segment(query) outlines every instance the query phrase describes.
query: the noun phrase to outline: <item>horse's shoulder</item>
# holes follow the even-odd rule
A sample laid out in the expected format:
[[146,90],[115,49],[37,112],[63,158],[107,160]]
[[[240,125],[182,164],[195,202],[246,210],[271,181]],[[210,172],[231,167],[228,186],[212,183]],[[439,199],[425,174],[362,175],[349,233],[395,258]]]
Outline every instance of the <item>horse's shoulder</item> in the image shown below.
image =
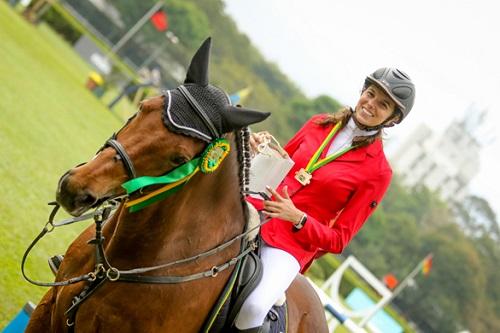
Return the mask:
[[94,226],[90,226],[77,236],[77,237],[69,246],[64,256],[64,259],[59,269],[57,278],[72,277],[88,272],[88,268],[89,258],[92,258],[95,248],[87,243],[95,237],[94,234]]

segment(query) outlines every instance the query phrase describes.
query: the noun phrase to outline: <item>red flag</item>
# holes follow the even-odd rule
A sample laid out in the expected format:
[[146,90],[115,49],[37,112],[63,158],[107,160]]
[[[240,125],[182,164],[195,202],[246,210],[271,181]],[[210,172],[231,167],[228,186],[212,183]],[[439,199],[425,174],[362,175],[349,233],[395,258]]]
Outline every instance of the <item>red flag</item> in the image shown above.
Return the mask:
[[154,26],[158,31],[162,32],[168,29],[168,19],[167,15],[164,11],[160,9],[151,16],[151,21]]
[[384,284],[390,289],[392,290],[397,286],[399,282],[395,275],[391,273],[384,275],[383,280]]

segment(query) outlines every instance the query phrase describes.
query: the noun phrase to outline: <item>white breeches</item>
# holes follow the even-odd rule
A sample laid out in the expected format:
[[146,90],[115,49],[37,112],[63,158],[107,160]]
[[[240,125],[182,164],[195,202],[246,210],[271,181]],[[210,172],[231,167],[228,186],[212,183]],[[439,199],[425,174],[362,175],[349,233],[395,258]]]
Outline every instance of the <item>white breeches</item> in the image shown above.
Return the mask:
[[288,288],[300,270],[300,266],[297,260],[289,253],[280,249],[274,248],[262,243],[261,256],[263,267],[263,275],[261,281],[244,302],[235,322],[236,327],[241,330],[261,326],[267,314],[274,304],[283,294]]

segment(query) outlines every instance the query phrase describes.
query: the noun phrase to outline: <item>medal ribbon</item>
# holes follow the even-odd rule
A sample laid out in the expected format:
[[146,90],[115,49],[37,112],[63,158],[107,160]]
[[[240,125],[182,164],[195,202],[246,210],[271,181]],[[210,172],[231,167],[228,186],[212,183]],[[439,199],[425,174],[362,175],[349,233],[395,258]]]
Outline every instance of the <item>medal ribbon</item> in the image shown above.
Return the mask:
[[318,160],[326,146],[337,132],[341,126],[341,122],[337,122],[337,123],[332,129],[328,135],[324,140],[318,149],[311,158],[306,166],[305,171],[310,174],[316,170],[334,160],[340,156],[344,154],[356,146],[351,146],[344,148],[329,156],[320,160]]

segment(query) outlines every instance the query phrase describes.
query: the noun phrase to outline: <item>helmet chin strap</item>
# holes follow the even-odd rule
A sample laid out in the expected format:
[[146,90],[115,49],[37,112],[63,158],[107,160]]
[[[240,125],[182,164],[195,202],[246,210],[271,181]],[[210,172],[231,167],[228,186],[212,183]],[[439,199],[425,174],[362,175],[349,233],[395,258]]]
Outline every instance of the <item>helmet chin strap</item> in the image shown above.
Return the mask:
[[351,116],[354,122],[359,129],[367,131],[372,131],[379,130],[383,128],[390,127],[394,126],[394,122],[392,122],[393,117],[394,113],[386,120],[380,124],[375,126],[367,126],[363,124],[362,124],[356,119],[355,114],[355,110],[351,108],[351,112],[352,114]]

